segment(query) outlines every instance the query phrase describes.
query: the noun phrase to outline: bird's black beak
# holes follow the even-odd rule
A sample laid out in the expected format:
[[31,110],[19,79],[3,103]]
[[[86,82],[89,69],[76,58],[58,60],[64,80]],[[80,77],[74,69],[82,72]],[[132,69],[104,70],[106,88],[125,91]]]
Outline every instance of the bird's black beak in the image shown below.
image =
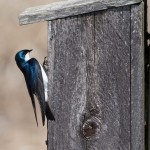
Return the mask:
[[34,49],[29,49],[31,50],[24,50],[25,54],[29,53]]
[[34,49],[30,49],[30,50],[27,51],[30,52]]

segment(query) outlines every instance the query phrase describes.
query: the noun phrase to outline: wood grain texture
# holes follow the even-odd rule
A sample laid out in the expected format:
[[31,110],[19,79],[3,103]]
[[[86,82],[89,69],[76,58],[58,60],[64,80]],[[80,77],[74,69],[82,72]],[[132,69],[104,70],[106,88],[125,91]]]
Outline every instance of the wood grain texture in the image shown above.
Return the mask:
[[142,4],[133,6],[131,8],[131,149],[134,150],[143,150],[145,149],[144,144],[144,35],[143,15],[144,11],[143,6],[143,2]]
[[20,25],[32,23],[39,22],[39,21],[52,20],[60,18],[82,14],[88,13],[90,12],[102,10],[107,9],[111,7],[117,7],[122,6],[129,5],[141,2],[143,0],[87,0],[70,0],[68,1],[56,2],[54,3],[42,6],[34,7],[26,9],[24,12],[20,14],[19,19]]
[[131,6],[123,6],[125,7],[113,8],[93,13],[49,21],[49,39],[48,37],[49,44],[48,53],[50,66],[49,67],[49,96],[51,103],[51,107],[53,110],[56,120],[55,122],[49,122],[48,127],[48,150],[127,150],[131,150],[131,83],[131,31],[130,33],[131,25]]
[[86,64],[85,49],[81,48],[82,43],[81,42],[81,27],[82,25],[79,17],[73,17],[75,18],[70,18],[49,22],[49,44],[53,46],[49,46],[49,56],[50,54],[49,61],[52,56],[54,58],[54,62],[51,61],[50,66],[52,72],[50,72],[51,75],[49,87],[51,89],[50,98],[52,102],[52,106],[54,110],[54,113],[56,121],[53,123],[49,122],[48,135],[48,149],[51,150],[64,150],[74,150],[78,149],[79,150],[85,147],[82,139],[79,134],[82,117],[81,117],[85,107],[86,103]]
[[95,62],[96,86],[95,91],[96,95],[96,99],[100,102],[98,104],[102,106],[101,111],[102,115],[101,116],[101,129],[99,137],[94,138],[90,141],[88,143],[89,150],[95,149],[98,150],[119,150],[117,149],[126,150],[130,150],[130,7],[121,7],[116,9],[110,9],[106,11],[96,13],[95,16]]

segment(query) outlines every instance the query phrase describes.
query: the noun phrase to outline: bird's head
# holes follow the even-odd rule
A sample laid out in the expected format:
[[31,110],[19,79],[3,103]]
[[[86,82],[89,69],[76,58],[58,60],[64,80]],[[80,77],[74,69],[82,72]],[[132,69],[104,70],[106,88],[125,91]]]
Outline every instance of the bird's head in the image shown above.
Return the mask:
[[18,66],[23,63],[28,61],[30,59],[29,54],[32,50],[31,48],[31,50],[25,49],[24,50],[20,50],[19,53],[18,51],[15,57],[16,62]]

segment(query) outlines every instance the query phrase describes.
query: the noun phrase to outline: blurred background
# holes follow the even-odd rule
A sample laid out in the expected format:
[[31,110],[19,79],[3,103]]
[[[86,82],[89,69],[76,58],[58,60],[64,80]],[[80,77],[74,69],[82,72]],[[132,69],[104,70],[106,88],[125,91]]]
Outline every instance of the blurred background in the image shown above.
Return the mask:
[[36,104],[38,109],[38,116],[39,124],[38,129],[36,124],[32,107],[30,98],[29,98],[24,79],[23,75],[17,67],[14,58],[17,51],[25,48],[34,50],[31,54],[31,56],[35,57],[42,63],[44,58],[47,54],[47,24],[46,22],[23,26],[19,26],[18,17],[21,12],[25,10],[25,8],[46,4],[53,2],[55,0],[0,0],[0,86],[0,146],[0,150],[42,150],[46,149],[45,141],[47,137],[46,130],[48,128],[42,126],[41,117],[39,108],[38,103]]
[[37,128],[30,99],[28,95],[23,75],[17,67],[14,58],[17,51],[25,48],[30,49],[35,49],[30,55],[35,57],[42,63],[44,58],[47,54],[47,24],[46,22],[23,26],[19,26],[18,17],[21,12],[26,8],[50,3],[55,1],[53,0],[1,0],[0,3],[0,86],[1,84],[0,91],[0,150],[42,150],[46,149],[45,141],[47,137],[46,132],[46,127],[42,127],[41,118],[38,104],[37,103],[38,113],[39,127]]

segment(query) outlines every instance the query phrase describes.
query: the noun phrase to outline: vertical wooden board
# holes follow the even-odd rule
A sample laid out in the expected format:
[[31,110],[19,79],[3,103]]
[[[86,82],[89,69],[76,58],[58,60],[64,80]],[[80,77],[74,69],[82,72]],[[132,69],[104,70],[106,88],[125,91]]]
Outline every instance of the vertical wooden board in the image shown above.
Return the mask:
[[[49,89],[52,89],[49,96],[52,103],[52,108],[54,109],[54,113],[56,120],[54,123],[49,122],[48,135],[48,150],[76,150],[80,150],[84,148],[84,143],[81,138],[79,133],[80,133],[80,123],[82,113],[84,108],[86,104],[86,68],[85,53],[85,49],[81,47],[81,26],[82,26],[80,18],[76,17],[72,17],[74,18],[60,19],[56,20],[49,23],[49,56],[50,66],[51,70],[50,75]],[[54,64],[50,59],[53,58]],[[50,55],[55,54],[52,56]]]
[[[130,42],[131,38],[130,25],[131,21],[130,6],[122,7],[84,15],[81,16],[55,20],[49,23],[49,64],[50,62],[49,71],[49,96],[56,120],[55,122],[49,122],[48,135],[48,150],[58,150],[62,149],[79,150],[119,150],[132,150],[133,144],[132,142],[130,147],[130,141],[135,135],[132,127],[130,123],[134,116],[134,113],[130,114],[131,108],[132,110],[134,104],[130,105],[130,98],[132,98],[136,105],[134,98],[136,90],[131,91],[130,88],[135,89],[135,85],[131,85],[133,78],[131,74],[131,69],[133,62],[131,65],[131,55],[133,50]],[[84,132],[82,127],[88,120],[98,122],[99,129],[91,137],[88,133]],[[136,120],[134,119],[134,125],[136,125]],[[137,73],[137,69],[135,69],[135,73]]]
[[[84,109],[84,119],[82,123],[81,129],[81,133],[84,137],[84,139],[86,142],[94,137],[98,136],[100,128],[101,120],[101,105],[97,99],[96,97],[95,90],[95,85],[97,81],[95,75],[96,75],[95,72],[95,13],[89,13],[91,14],[83,15],[82,18],[82,47],[85,49],[86,53],[86,105]],[[87,147],[88,149],[88,145],[87,143]]]
[[142,150],[146,149],[144,147],[144,39],[143,41],[144,35],[144,31],[143,26],[144,28],[143,21],[143,3],[139,5],[137,5],[131,6],[131,111],[131,150]]
[[88,140],[87,144],[88,150],[130,150],[130,6],[125,6],[127,7],[122,7],[99,12],[95,14],[95,76],[96,80],[95,89],[95,96],[99,105],[101,106],[101,127],[99,135]]

